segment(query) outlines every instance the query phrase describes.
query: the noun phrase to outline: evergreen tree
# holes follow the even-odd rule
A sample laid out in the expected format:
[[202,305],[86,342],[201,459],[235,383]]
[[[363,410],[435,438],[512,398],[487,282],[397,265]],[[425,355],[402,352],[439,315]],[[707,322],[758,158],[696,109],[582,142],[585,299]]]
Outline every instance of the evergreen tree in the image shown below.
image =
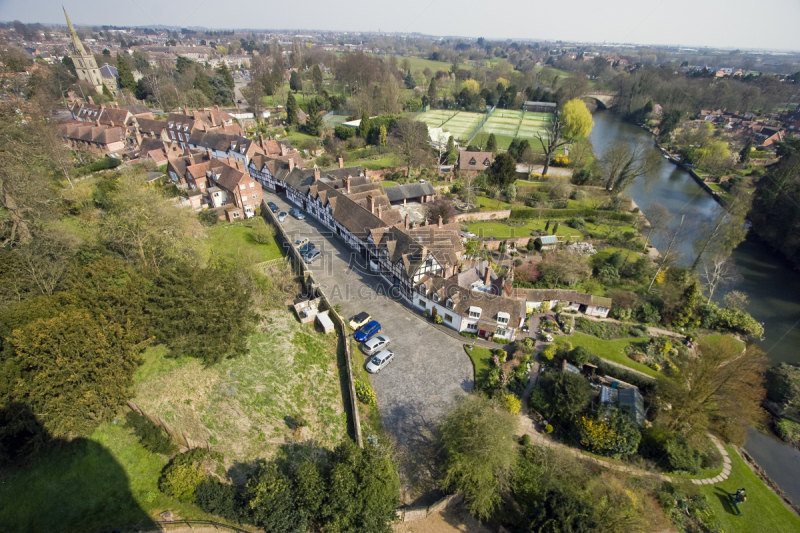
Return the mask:
[[559,222],[556,222],[553,228],[552,233],[554,235],[556,235],[556,233],[559,227]]
[[298,105],[295,98],[293,93],[290,92],[288,95],[286,105],[287,123],[290,125],[294,125],[298,123]]
[[210,80],[204,69],[198,65],[198,66],[195,70],[194,88],[200,90],[210,101],[215,102],[217,101],[217,97],[216,92],[211,84]]
[[371,127],[369,116],[366,111],[362,113],[361,121],[358,128],[358,132],[359,136],[366,140],[367,140]]
[[409,73],[411,72],[407,73],[404,79],[404,83],[407,89],[413,89],[416,85],[416,81],[411,73]]
[[321,114],[316,110],[316,106],[312,106],[315,108],[313,111],[310,108],[306,123],[306,130],[307,134],[314,136],[320,136],[324,129],[323,118]]
[[516,180],[516,162],[510,154],[506,153],[499,153],[496,157],[494,161],[488,169],[488,181],[490,184],[504,189]]
[[545,232],[549,231],[550,226],[550,222],[551,221],[547,220],[545,228]]
[[235,87],[235,83],[232,75],[226,64],[222,61],[216,70],[217,75],[221,77],[227,86],[233,91]]
[[121,56],[121,54],[117,53],[116,60],[117,67],[120,86],[129,91],[134,92],[136,88],[136,82],[133,76],[129,65],[126,59]]
[[387,130],[385,125],[381,125],[380,128],[380,146],[385,148],[387,145]]
[[740,153],[740,163],[745,165],[749,162],[751,155],[753,144],[753,137],[750,137],[745,145],[742,149]]
[[486,151],[491,151],[492,153],[496,153],[497,151],[497,142],[494,134],[490,132],[486,145]]
[[699,284],[695,281],[684,290],[683,298],[683,302],[676,312],[676,316],[673,320],[673,326],[682,327],[689,325],[694,317],[695,309],[699,300],[700,294]]
[[103,84],[102,93],[103,95],[112,100],[114,99],[113,95],[109,89],[108,89],[107,85]]
[[315,64],[312,69],[312,81],[314,89],[316,93],[320,93],[322,89],[323,85],[323,74],[318,64]]
[[296,92],[302,90],[302,80],[299,72],[295,70],[291,72],[290,77],[290,89]]
[[430,105],[433,107],[437,106],[439,101],[435,78],[432,78],[429,85],[427,94]]
[[448,165],[452,165],[456,163],[458,159],[458,151],[455,146],[454,136],[449,136],[447,145],[446,160]]

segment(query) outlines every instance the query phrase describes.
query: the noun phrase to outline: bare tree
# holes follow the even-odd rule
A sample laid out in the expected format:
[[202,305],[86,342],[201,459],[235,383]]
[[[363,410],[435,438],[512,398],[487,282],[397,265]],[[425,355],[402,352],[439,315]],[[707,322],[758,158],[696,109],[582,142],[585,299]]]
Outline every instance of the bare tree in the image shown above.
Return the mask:
[[746,235],[745,224],[745,218],[752,202],[751,195],[741,189],[737,188],[726,203],[725,207],[717,206],[714,214],[710,219],[703,221],[698,239],[694,244],[697,255],[691,269],[696,269],[706,251],[713,249],[720,253],[729,253],[744,240]]
[[664,231],[668,223],[671,219],[672,215],[668,209],[664,205],[657,203],[652,203],[648,208],[648,213],[646,216],[649,226],[646,237],[646,244],[650,244],[650,237],[653,232],[659,233]]
[[647,177],[653,176],[658,168],[661,157],[658,152],[647,145],[640,142],[632,146],[627,142],[619,141],[612,144],[604,153],[601,159],[601,164],[605,174],[604,178],[606,190],[619,193],[625,190],[635,178],[642,176]]
[[673,231],[667,247],[661,253],[658,263],[658,268],[651,281],[648,287],[648,291],[652,289],[653,284],[661,271],[670,264],[674,262],[678,258],[679,254],[673,250],[674,243],[686,235],[686,228],[684,227],[685,215],[682,215],[678,227]]
[[729,256],[719,254],[709,258],[703,259],[698,270],[700,278],[705,284],[708,290],[708,295],[707,304],[710,303],[714,293],[717,288],[734,282],[742,278],[734,262]]
[[426,162],[430,157],[427,147],[428,133],[427,126],[421,122],[404,118],[397,121],[392,128],[392,143],[398,156],[402,159],[408,169],[408,175],[410,175],[411,168],[419,166]]

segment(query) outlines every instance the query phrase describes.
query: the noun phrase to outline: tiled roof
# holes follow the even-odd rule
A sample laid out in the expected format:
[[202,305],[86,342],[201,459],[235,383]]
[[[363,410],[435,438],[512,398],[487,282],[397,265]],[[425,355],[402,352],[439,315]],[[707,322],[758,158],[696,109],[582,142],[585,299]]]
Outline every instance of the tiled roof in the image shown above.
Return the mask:
[[521,289],[517,288],[512,290],[515,298],[523,298],[529,301],[566,301],[583,305],[592,305],[601,307],[610,308],[612,304],[612,299],[610,298],[587,294],[572,290],[560,289]]
[[390,202],[401,201],[405,199],[431,195],[435,194],[433,187],[428,181],[423,183],[411,183],[392,187],[388,187],[384,189],[387,196]]

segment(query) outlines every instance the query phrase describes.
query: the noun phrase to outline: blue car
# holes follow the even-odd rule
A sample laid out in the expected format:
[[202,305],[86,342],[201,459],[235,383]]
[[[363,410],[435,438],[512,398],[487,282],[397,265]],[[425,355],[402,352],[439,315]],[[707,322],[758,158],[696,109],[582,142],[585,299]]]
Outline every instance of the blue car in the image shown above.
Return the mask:
[[381,325],[377,321],[373,320],[365,325],[361,328],[355,333],[355,340],[358,342],[364,342],[368,340],[375,335],[381,330]]
[[278,206],[273,202],[268,202],[267,204],[270,209],[273,213],[278,213],[280,210]]

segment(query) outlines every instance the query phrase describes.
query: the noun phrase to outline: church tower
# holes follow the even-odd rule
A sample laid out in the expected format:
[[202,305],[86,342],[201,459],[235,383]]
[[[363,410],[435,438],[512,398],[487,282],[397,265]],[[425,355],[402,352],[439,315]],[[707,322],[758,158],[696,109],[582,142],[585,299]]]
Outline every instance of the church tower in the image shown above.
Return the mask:
[[93,86],[98,93],[102,93],[103,89],[103,80],[93,54],[85,50],[64,8],[64,12],[69,31],[71,35],[74,51],[72,58],[79,80],[87,82]]

